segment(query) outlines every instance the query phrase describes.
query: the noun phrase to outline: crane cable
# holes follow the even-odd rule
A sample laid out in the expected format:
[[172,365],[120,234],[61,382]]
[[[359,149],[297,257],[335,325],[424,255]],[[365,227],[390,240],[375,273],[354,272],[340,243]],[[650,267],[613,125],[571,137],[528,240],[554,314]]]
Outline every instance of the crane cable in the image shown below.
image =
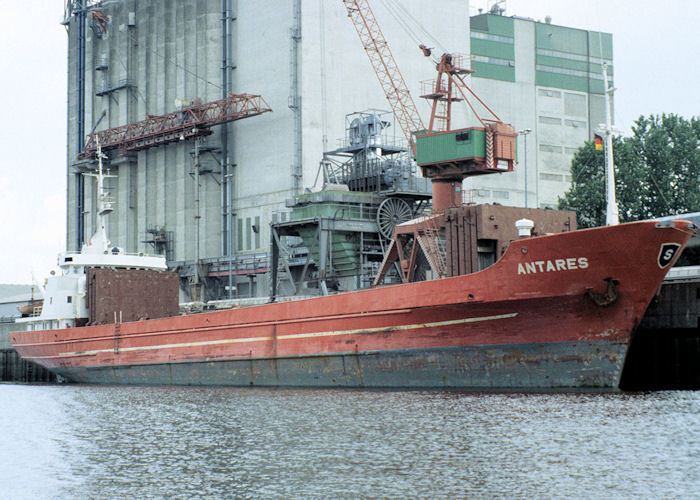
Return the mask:
[[398,0],[379,0],[408,36],[418,45],[424,45],[426,41],[444,53],[449,52],[420,22],[416,20]]

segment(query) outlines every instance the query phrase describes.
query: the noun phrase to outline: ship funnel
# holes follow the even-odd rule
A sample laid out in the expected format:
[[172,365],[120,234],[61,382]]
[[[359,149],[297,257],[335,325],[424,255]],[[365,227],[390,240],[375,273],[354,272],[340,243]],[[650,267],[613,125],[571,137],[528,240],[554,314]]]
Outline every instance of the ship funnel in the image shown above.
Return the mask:
[[534,221],[527,219],[521,219],[517,221],[516,220],[515,225],[518,231],[519,238],[526,238],[531,236],[531,233],[534,226]]

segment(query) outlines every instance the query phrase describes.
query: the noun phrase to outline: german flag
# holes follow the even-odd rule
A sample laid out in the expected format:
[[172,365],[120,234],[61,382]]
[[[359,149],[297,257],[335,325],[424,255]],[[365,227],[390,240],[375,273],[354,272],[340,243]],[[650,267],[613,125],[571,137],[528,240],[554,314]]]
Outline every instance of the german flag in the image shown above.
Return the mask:
[[603,148],[603,138],[599,135],[595,134],[597,135],[594,135],[594,139],[595,149],[598,150],[602,150]]

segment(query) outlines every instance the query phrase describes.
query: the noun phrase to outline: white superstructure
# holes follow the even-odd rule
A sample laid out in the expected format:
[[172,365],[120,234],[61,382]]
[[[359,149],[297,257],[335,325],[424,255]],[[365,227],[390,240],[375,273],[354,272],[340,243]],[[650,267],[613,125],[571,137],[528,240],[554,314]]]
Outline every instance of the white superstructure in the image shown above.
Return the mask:
[[97,185],[98,201],[98,221],[97,230],[79,252],[67,252],[59,254],[59,265],[62,274],[48,277],[44,288],[40,286],[44,300],[40,315],[17,319],[16,323],[26,323],[26,330],[39,330],[74,327],[88,321],[88,311],[86,297],[86,268],[167,270],[166,257],[141,254],[130,254],[110,242],[107,236],[105,222],[106,216],[114,210],[104,187],[104,179],[111,176],[103,173],[102,152],[98,149],[98,168],[96,173],[85,173],[86,176],[94,177]]

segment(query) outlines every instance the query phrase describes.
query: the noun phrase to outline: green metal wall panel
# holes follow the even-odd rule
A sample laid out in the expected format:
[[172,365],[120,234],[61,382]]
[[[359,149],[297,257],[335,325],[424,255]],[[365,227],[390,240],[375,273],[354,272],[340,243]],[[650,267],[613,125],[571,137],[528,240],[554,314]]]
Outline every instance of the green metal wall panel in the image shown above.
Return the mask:
[[[600,94],[605,90],[601,78],[602,70],[600,62],[601,57],[609,63],[608,74],[611,81],[613,74],[612,61],[613,51],[611,34],[534,22],[536,61],[516,61],[516,65],[532,64],[536,66],[536,85]],[[482,58],[494,58],[506,61],[515,61],[514,18],[489,14],[482,14],[470,18],[472,54],[479,57],[472,61],[472,67],[476,72],[473,77],[515,82],[516,73],[515,67],[504,64],[495,64]]]
[[471,50],[472,54],[495,57],[502,59],[514,60],[515,56],[514,45],[506,43],[475,38],[471,37]]
[[[589,66],[589,72],[602,77],[602,64],[590,63]],[[614,68],[610,65],[609,65],[607,70],[609,79],[613,80],[612,79],[614,74]]]
[[592,93],[599,94],[603,94],[604,92],[604,88],[603,81],[601,78],[600,80],[596,79],[589,79],[589,92]]
[[[599,94],[604,92],[604,86],[601,78],[602,68],[600,61],[601,56],[608,61],[612,61],[612,34],[592,32],[559,26],[536,23],[535,28],[536,50],[536,84],[539,85]],[[607,72],[612,80],[613,69],[610,65]],[[565,74],[566,71],[584,72],[584,74]],[[544,67],[552,67],[553,71],[547,71]],[[559,68],[564,72],[556,72]],[[543,54],[544,50],[550,53]]]
[[[330,245],[331,250],[327,262],[328,269],[333,268],[339,277],[352,276],[356,275],[358,271],[359,255],[359,249],[356,243],[349,241],[346,237],[349,233],[337,231],[332,233]],[[317,231],[315,227],[300,229],[299,233],[312,258],[317,265],[320,264],[319,247],[317,236]]]
[[[425,165],[465,158],[485,158],[485,131],[482,129],[471,129],[467,130],[457,130],[446,133],[420,137],[416,137],[416,161],[418,165]],[[458,136],[463,138],[465,132],[468,132],[468,140],[458,140]]]
[[472,76],[472,78],[478,77],[512,82],[515,82],[515,68],[513,67],[494,64],[484,63],[474,61],[472,64],[472,68],[475,72]]
[[536,64],[540,64],[549,66],[582,71],[587,72],[589,68],[588,62],[583,61],[579,61],[568,59],[537,54],[536,59]]
[[588,31],[547,24],[535,23],[535,34],[536,48],[554,50],[576,54],[584,55],[588,55]]
[[514,36],[514,22],[513,18],[502,16],[486,14],[481,14],[470,18],[470,25],[472,30],[483,31],[495,34],[512,37]]
[[470,29],[473,31],[479,31],[488,32],[488,17],[485,13],[481,15],[478,15],[470,17]]
[[[484,78],[515,82],[514,20],[512,18],[487,14],[483,14],[470,18],[471,35],[470,42],[472,55],[479,56],[483,58],[492,58],[499,59],[504,64],[494,64],[493,62],[473,60],[471,68],[476,71],[475,76]],[[483,37],[490,37],[493,39],[487,39]]]
[[[540,86],[550,87],[585,92],[589,92],[588,83],[588,79],[584,77],[554,73],[546,71],[536,71],[536,84]],[[602,87],[602,80],[601,82],[601,89]]]
[[367,210],[363,210],[360,206],[348,204],[328,203],[311,203],[311,204],[294,207],[292,214],[291,220],[300,220],[309,218],[322,217],[334,218],[337,217],[348,219],[359,219],[367,216]]
[[[601,56],[608,61],[612,61],[613,57],[613,53],[612,34],[608,33],[590,31],[589,34],[589,53],[591,57],[600,59]],[[601,48],[601,43],[602,45],[602,51]]]

